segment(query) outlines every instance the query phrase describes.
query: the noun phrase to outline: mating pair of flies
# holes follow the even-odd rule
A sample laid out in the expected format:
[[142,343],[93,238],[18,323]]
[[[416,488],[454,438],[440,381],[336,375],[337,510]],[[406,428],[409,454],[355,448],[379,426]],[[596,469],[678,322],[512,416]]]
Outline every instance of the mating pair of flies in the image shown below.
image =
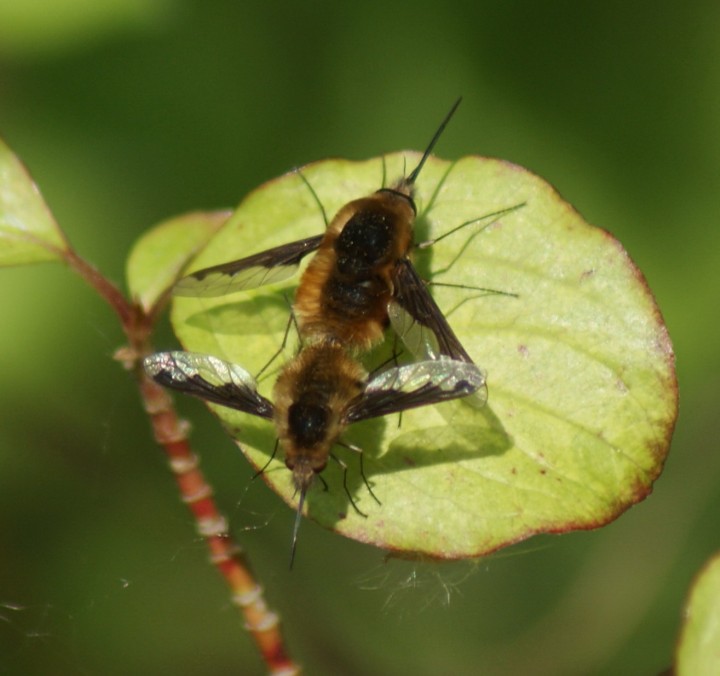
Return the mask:
[[[292,542],[293,558],[305,496],[316,475],[324,469],[335,443],[357,451],[362,450],[341,441],[343,432],[351,423],[472,395],[483,404],[487,397],[484,372],[476,366],[454,333],[409,258],[413,248],[428,246],[468,225],[518,208],[512,207],[460,225],[434,240],[416,245],[412,232],[417,210],[413,199],[415,183],[435,144],[460,103],[458,99],[440,125],[415,169],[390,187],[384,187],[369,196],[349,202],[335,216],[322,234],[275,247],[239,260],[199,270],[179,280],[173,290],[175,295],[200,297],[219,296],[283,280],[295,273],[304,257],[314,254],[302,275],[291,311],[302,343],[297,355],[283,366],[274,385],[272,402],[258,392],[256,379],[242,367],[209,355],[180,351],[155,353],[144,360],[145,371],[158,383],[217,404],[273,421],[299,498]],[[417,362],[394,366],[369,377],[358,358],[383,340],[388,323]],[[351,503],[361,513],[348,492]]]

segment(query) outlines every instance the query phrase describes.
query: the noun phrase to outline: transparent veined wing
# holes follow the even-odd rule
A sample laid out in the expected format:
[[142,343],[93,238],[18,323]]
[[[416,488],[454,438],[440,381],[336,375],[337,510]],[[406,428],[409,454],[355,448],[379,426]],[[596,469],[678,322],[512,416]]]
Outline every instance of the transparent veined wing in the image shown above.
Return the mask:
[[178,296],[203,297],[216,297],[285,280],[297,272],[300,263],[305,256],[317,250],[324,235],[317,235],[312,237],[278,246],[241,259],[198,270],[180,279],[173,288],[173,294]]
[[484,372],[471,362],[446,359],[418,362],[389,369],[371,378],[363,392],[348,405],[344,415],[344,421],[350,423],[463,397],[472,395],[485,401],[487,397]]
[[270,401],[258,393],[255,379],[242,367],[209,355],[182,351],[172,351],[152,354],[144,359],[143,364],[146,373],[154,380],[164,386],[208,401],[267,419],[273,419],[274,407]]
[[472,360],[453,331],[448,322],[430,294],[425,283],[415,269],[410,260],[404,259],[398,262],[393,280],[395,287],[393,298],[388,307],[388,314],[394,330],[411,353],[419,360],[432,360],[444,358],[472,363]]

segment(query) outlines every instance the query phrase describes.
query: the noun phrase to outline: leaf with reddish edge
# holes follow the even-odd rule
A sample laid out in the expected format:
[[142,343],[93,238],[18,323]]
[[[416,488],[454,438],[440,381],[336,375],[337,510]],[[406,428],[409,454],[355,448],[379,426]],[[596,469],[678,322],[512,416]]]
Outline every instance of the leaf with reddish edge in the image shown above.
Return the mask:
[[[319,523],[352,538],[394,551],[450,559],[483,555],[537,533],[599,528],[648,495],[666,457],[677,413],[677,387],[672,346],[659,311],[643,277],[617,240],[604,231],[589,225],[544,180],[509,162],[470,156],[452,163],[431,157],[417,181],[416,242],[436,237],[460,224],[515,205],[525,205],[501,216],[478,221],[413,257],[423,278],[459,285],[497,289],[518,297],[433,285],[432,293],[470,355],[488,374],[489,403],[482,409],[460,400],[405,412],[400,425],[396,415],[350,426],[343,439],[364,449],[364,470],[382,504],[376,504],[363,484],[355,455],[338,447],[335,452],[349,465],[348,487],[367,519],[354,511],[342,487],[342,469],[332,461],[322,474],[330,489],[312,488],[306,500],[307,514]],[[291,298],[298,278],[218,298],[175,298],[171,321],[185,349],[219,356],[257,373],[280,346],[288,319],[286,296]],[[300,177],[292,173],[265,184],[250,194],[192,264],[193,270],[240,258],[267,248],[323,232],[322,213]],[[406,151],[362,162],[327,160],[301,170],[330,216],[349,200],[367,195],[402,175],[420,156]],[[267,465],[276,436],[271,423],[212,405],[255,468]],[[297,504],[290,473],[276,456],[262,477],[289,505]],[[365,361],[375,368],[392,349],[392,330],[384,345]],[[270,397],[277,361],[260,382],[260,392]],[[291,358],[294,347],[289,345],[283,358]]]

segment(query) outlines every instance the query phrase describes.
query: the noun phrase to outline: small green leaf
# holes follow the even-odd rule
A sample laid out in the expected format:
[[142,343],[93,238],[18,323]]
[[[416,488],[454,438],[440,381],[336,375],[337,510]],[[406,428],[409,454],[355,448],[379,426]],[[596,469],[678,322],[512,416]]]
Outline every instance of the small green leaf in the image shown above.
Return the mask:
[[689,600],[686,607],[683,627],[677,653],[676,673],[680,676],[712,675],[720,674],[720,555],[715,555],[705,566],[693,583]]
[[23,165],[5,143],[0,139],[0,265],[8,266],[62,259],[68,247],[64,237],[36,186]]
[[[678,406],[673,350],[659,312],[643,278],[619,243],[608,233],[588,225],[547,183],[518,166],[495,160],[469,156],[453,163],[431,158],[418,179],[416,242],[436,237],[469,220],[524,203],[522,207],[461,230],[415,255],[416,266],[427,280],[513,292],[517,297],[433,285],[432,293],[470,355],[488,374],[489,403],[481,410],[462,400],[411,411],[350,426],[343,439],[364,449],[364,470],[382,504],[377,506],[362,483],[355,454],[338,447],[335,452],[349,465],[348,487],[367,519],[354,512],[343,489],[341,467],[331,461],[323,474],[330,490],[312,489],[307,498],[309,516],[351,538],[389,549],[447,558],[479,556],[537,533],[598,528],[649,494],[666,457]],[[298,279],[220,298],[175,298],[171,320],[185,349],[212,354],[258,372],[281,344],[289,313],[285,296],[291,298]],[[252,192],[192,265],[196,269],[240,258],[267,248],[323,232],[323,215],[298,174],[288,174]],[[329,160],[302,169],[329,216],[350,200],[364,196],[400,177],[419,157],[414,153],[400,153],[364,162]],[[273,451],[275,436],[271,423],[213,406],[255,468],[264,467]],[[275,458],[262,476],[289,504],[295,505],[295,491],[281,458]],[[262,393],[270,397],[277,361],[259,384]],[[365,361],[376,368],[383,360],[377,353]],[[386,354],[394,340],[388,331]]]
[[228,210],[215,212],[197,212],[186,214],[164,221],[145,233],[135,244],[127,261],[126,276],[131,297],[141,305],[145,311],[149,311],[159,299],[174,283],[187,263],[218,230],[231,214]]

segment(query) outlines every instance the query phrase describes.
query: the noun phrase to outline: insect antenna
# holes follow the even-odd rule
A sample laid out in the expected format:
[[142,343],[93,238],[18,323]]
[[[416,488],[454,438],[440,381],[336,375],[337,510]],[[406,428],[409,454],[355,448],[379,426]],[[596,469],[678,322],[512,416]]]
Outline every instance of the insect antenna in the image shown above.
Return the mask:
[[434,147],[462,100],[460,96],[456,101],[436,131],[433,137],[427,147],[420,161],[416,167],[402,182],[402,187],[409,188],[414,184],[426,161],[432,152]]

